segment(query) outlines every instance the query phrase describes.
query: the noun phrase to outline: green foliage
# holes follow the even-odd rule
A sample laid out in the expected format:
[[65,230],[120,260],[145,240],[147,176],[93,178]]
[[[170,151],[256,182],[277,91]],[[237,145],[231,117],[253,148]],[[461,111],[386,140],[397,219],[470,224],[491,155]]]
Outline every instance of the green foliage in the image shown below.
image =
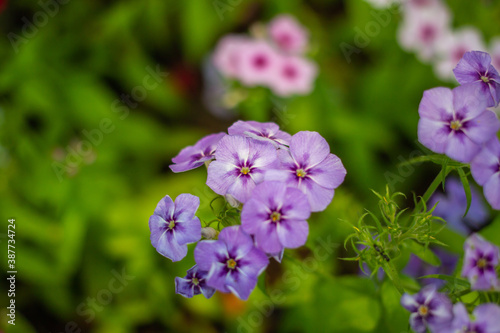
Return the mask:
[[[243,321],[255,321],[251,331],[358,332],[398,332],[407,330],[408,314],[399,308],[399,291],[389,280],[378,284],[357,275],[360,261],[368,262],[373,273],[381,265],[395,280],[412,250],[431,263],[437,263],[427,245],[446,243],[453,252],[462,253],[463,237],[447,229],[438,232],[443,224],[419,201],[414,212],[398,208],[412,206],[403,197],[385,194],[375,203],[367,188],[382,192],[387,182],[383,174],[395,171],[402,160],[410,160],[416,145],[417,108],[424,89],[447,84],[436,80],[432,68],[402,50],[395,39],[400,15],[391,15],[391,20],[349,64],[338,46],[343,42],[354,44],[357,31],[373,21],[373,8],[363,1],[222,0],[228,9],[221,18],[210,1],[187,0],[101,1],[69,1],[16,50],[6,36],[11,32],[23,37],[23,17],[30,21],[42,9],[38,1],[11,0],[0,16],[0,67],[0,219],[16,218],[16,252],[17,260],[16,327],[8,327],[8,332],[62,332],[73,320],[83,332],[236,332]],[[333,152],[341,158],[349,174],[328,209],[311,217],[308,243],[285,258],[281,267],[273,262],[248,302],[243,304],[232,297],[218,294],[209,301],[200,296],[188,300],[174,294],[174,280],[194,264],[192,246],[185,261],[174,263],[158,254],[150,244],[148,220],[160,198],[190,192],[202,198],[198,215],[205,223],[217,219],[224,225],[236,223],[233,212],[214,203],[215,214],[209,204],[216,195],[205,187],[206,173],[202,168],[174,176],[167,167],[174,155],[207,134],[225,130],[235,119],[277,121],[285,131],[296,132],[302,130],[317,131],[327,138]],[[293,15],[308,28],[312,41],[309,56],[318,64],[319,74],[313,94],[284,100],[273,97],[268,90],[233,87],[237,106],[222,117],[215,116],[203,102],[203,65],[218,39],[228,33],[247,31],[251,24],[286,12]],[[455,26],[476,25],[488,39],[500,35],[498,1],[447,1],[454,14]],[[428,197],[424,187],[437,174],[436,165],[424,164],[398,184],[399,191]],[[115,103],[124,94],[131,95],[149,73],[147,68],[168,72],[161,82],[133,107]],[[87,298],[97,298],[121,270],[134,277],[104,305],[90,306]],[[84,133],[100,130],[103,119],[110,119],[113,129],[80,158],[70,156],[87,137]],[[486,239],[500,245],[500,216],[496,212],[482,233]],[[361,219],[354,236],[349,239],[359,260],[338,261],[353,254],[339,247],[352,232],[350,221]],[[438,188],[447,173],[457,170],[467,176],[468,170],[450,160],[432,185]],[[400,275],[399,283],[406,291],[417,291],[416,282]],[[261,305],[273,300],[273,310],[265,316]],[[5,246],[5,229],[0,231],[0,246]],[[438,166],[442,169],[442,157],[434,156]],[[6,273],[6,260],[1,260],[0,267]],[[465,291],[454,281],[457,294]],[[6,331],[5,321],[0,322],[0,329]],[[356,249],[358,243],[366,246],[364,250]],[[54,162],[64,166],[54,170]]]

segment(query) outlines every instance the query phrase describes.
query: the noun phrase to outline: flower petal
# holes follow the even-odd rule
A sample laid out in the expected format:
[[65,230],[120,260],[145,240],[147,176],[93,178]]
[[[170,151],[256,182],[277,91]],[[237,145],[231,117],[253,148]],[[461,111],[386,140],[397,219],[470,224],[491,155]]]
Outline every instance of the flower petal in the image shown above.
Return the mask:
[[445,153],[448,156],[460,162],[467,163],[471,162],[474,157],[480,152],[481,146],[475,143],[468,137],[464,133],[460,132],[451,132],[446,148]]
[[314,167],[308,170],[308,176],[314,180],[318,184],[326,188],[330,188],[335,189],[343,182],[346,175],[346,170],[341,161],[337,156],[333,154],[329,154],[325,159]]
[[492,207],[493,208],[497,210],[500,210],[500,171],[499,171],[491,177],[484,186],[484,193],[487,200]]
[[420,103],[418,112],[421,118],[425,118],[434,120],[438,121],[442,121],[446,120],[453,115],[453,94],[451,89],[439,87],[424,91],[423,97]]
[[187,193],[183,193],[178,196],[175,201],[175,206],[174,219],[176,222],[180,222],[189,221],[193,219],[194,215],[198,208],[200,204],[200,199],[196,196]]
[[203,271],[210,271],[211,267],[216,263],[223,261],[228,258],[228,254],[227,249],[224,243],[220,241],[212,240],[205,240],[199,242],[196,247],[194,251],[194,255],[195,261],[199,269]]
[[330,148],[326,140],[317,132],[302,131],[295,134],[292,138],[290,149],[291,154],[296,161],[303,167],[312,167],[321,162],[327,157],[330,152]]
[[282,245],[288,248],[296,248],[304,245],[307,239],[309,231],[308,224],[306,221],[293,221],[285,220],[278,224],[277,229],[277,233],[280,241]]
[[175,236],[179,244],[185,244],[192,243],[196,242],[201,239],[201,224],[199,218],[195,217],[190,221],[184,222],[180,222],[176,223],[174,230]]
[[175,206],[173,201],[168,195],[166,196],[160,200],[156,208],[155,207],[154,215],[158,215],[164,219],[166,219],[173,216]]

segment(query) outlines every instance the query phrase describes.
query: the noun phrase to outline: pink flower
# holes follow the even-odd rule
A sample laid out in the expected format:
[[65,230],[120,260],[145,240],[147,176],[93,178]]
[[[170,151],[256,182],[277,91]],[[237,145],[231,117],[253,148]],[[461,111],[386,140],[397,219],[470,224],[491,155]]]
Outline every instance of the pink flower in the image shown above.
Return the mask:
[[293,56],[285,56],[280,57],[280,61],[277,65],[273,79],[270,85],[274,93],[280,96],[288,96],[294,94],[309,94],[313,89],[314,81],[317,75],[317,68],[315,64],[301,57]]
[[287,53],[300,54],[304,52],[307,46],[309,37],[307,31],[303,26],[299,24],[295,18],[289,15],[279,15],[272,20],[269,24],[269,34],[271,38],[278,47],[278,48]]
[[481,35],[474,27],[465,27],[451,33],[442,40],[438,47],[439,58],[435,65],[435,71],[437,76],[443,80],[452,81],[454,80],[453,70],[466,52],[471,51],[484,51],[485,49]]
[[275,50],[267,43],[258,39],[257,41],[252,41],[244,44],[241,50],[239,61],[239,78],[245,86],[267,85],[271,82],[275,69],[279,61],[279,56]]
[[225,77],[232,78],[237,78],[239,73],[240,62],[241,54],[241,50],[244,49],[244,45],[249,42],[249,38],[242,36],[232,34],[234,35],[228,35],[222,38],[218,43],[213,55],[213,61],[214,65]]
[[404,14],[404,20],[399,29],[398,34],[398,40],[404,50],[416,52],[418,57],[423,61],[428,61],[435,56],[437,47],[448,33],[450,28],[450,14],[447,8],[437,2],[434,5],[422,7],[408,5],[405,9]]

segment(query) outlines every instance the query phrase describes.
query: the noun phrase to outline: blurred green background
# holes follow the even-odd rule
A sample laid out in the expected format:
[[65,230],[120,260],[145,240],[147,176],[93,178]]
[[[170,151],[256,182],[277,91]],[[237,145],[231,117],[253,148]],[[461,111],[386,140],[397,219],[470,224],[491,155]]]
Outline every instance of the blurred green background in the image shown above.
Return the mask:
[[[14,0],[0,13],[0,92],[0,189],[1,247],[7,248],[7,218],[16,218],[16,326],[7,325],[3,302],[0,310],[2,327],[10,332],[387,332],[398,333],[408,331],[408,313],[399,306],[399,296],[390,283],[377,284],[357,274],[357,266],[337,259],[347,255],[341,244],[364,209],[376,207],[377,199],[369,190],[383,191],[388,171],[398,175],[397,165],[416,150],[417,106],[424,90],[446,84],[436,79],[430,66],[420,63],[414,55],[403,52],[395,39],[400,14],[390,14],[391,21],[348,64],[339,47],[342,42],[353,44],[357,30],[374,20],[373,8],[362,0],[271,0],[213,0],[69,1],[48,8],[48,20],[35,16],[46,1]],[[174,263],[158,254],[149,241],[148,219],[161,197],[189,192],[201,197],[200,217],[209,216],[208,202],[214,195],[205,185],[206,170],[201,169],[174,175],[168,167],[174,155],[206,134],[223,131],[237,119],[278,122],[290,134],[302,130],[319,131],[330,143],[332,151],[341,158],[349,174],[327,210],[312,216],[307,247],[293,251],[281,266],[273,262],[265,273],[266,294],[257,287],[247,303],[219,292],[209,301],[200,296],[188,300],[174,293],[174,279],[193,265],[192,246],[185,261]],[[212,114],[203,101],[203,68],[219,37],[232,32],[246,32],[254,22],[267,22],[279,13],[290,13],[309,29],[312,38],[311,56],[320,69],[312,95],[279,100],[260,88],[249,92],[248,99],[222,117]],[[486,40],[500,35],[500,1],[447,0],[454,15],[454,26],[474,25],[480,29]],[[420,195],[440,169],[431,165],[423,165],[411,171],[396,187],[411,199],[411,189]],[[500,221],[498,215],[483,234],[500,245]],[[464,238],[446,230],[442,240],[450,242],[452,251],[460,253]],[[146,91],[143,97],[122,104],[121,97]],[[6,258],[1,260],[2,290],[6,290]],[[82,141],[93,142],[84,146],[85,154],[77,154]],[[26,25],[26,21],[40,20],[34,28]]]

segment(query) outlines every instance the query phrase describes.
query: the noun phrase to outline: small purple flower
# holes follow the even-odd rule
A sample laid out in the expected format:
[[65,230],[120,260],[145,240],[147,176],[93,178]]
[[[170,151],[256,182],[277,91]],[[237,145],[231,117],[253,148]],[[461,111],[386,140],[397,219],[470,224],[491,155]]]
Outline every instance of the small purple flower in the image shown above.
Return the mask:
[[492,139],[500,128],[500,124],[494,112],[486,109],[486,103],[484,99],[478,98],[478,88],[471,85],[464,85],[451,90],[447,88],[435,88],[425,91],[419,107],[418,139],[425,146],[435,152],[444,154],[460,162],[469,163],[481,149],[481,145]]
[[187,271],[187,275],[183,278],[177,277],[175,279],[175,292],[187,298],[192,298],[194,295],[203,294],[207,299],[212,297],[216,290],[206,285],[206,278],[209,272],[201,271],[199,270],[197,265],[195,265]]
[[415,332],[420,333],[425,333],[428,326],[431,331],[440,332],[440,329],[449,325],[453,317],[452,312],[452,304],[445,294],[437,292],[436,286],[429,285],[420,290],[421,291],[412,296],[405,293],[401,299],[401,305],[407,310],[411,312],[410,319],[410,325]]
[[244,203],[250,195],[256,184],[262,181],[266,170],[279,167],[279,160],[278,160],[275,147],[271,143],[252,139],[241,136],[232,136],[226,135],[219,143],[217,150],[215,153],[216,160],[211,163],[208,168],[208,172],[207,185],[216,193],[222,195],[230,194],[238,201]]
[[474,159],[471,164],[471,170],[473,177],[479,185],[483,186],[484,193],[487,200],[494,209],[500,210],[500,141],[496,138],[492,139]]
[[[480,230],[489,220],[489,215],[487,207],[484,200],[475,187],[471,185],[471,205],[466,218],[463,217],[467,203],[466,195],[463,187],[460,181],[455,178],[446,179],[446,189],[445,193],[435,193],[431,198],[428,205],[431,207],[438,203],[432,215],[443,218],[447,223],[450,228],[464,235],[468,235],[472,232]],[[463,209],[456,209],[459,207],[463,207]]]
[[487,52],[472,51],[464,54],[464,55],[456,67],[453,71],[457,80],[461,84],[472,84],[476,85],[480,88],[481,96],[487,100],[487,107],[495,107],[499,104],[500,98],[500,75],[491,63],[492,61],[491,57]]
[[281,145],[286,146],[290,145],[291,135],[283,131],[279,130],[279,126],[277,124],[270,122],[266,123],[262,123],[254,121],[243,121],[239,120],[228,128],[228,133],[231,135],[237,135],[246,136],[254,139],[267,141],[278,147]]
[[499,263],[499,248],[483,239],[482,237],[476,234],[472,234],[466,241],[464,245],[465,253],[463,266],[461,274],[464,277],[468,278],[469,281],[473,290],[500,290],[500,284],[496,272],[496,268]]
[[334,195],[334,189],[338,187],[343,181],[346,175],[346,171],[340,159],[335,155],[330,153],[330,148],[326,140],[316,132],[302,131],[295,134],[292,138],[290,145],[290,151],[282,150],[278,150],[278,155],[282,164],[280,170],[272,170],[266,173],[266,180],[270,180],[285,181],[288,186],[296,187],[306,194],[311,207],[311,211],[315,212],[324,210],[332,200]]
[[201,224],[199,219],[194,215],[199,206],[200,202],[199,198],[190,194],[181,194],[175,199],[175,204],[168,195],[161,199],[149,221],[149,225],[151,233],[151,243],[159,253],[175,262],[184,258],[187,253],[187,244],[200,240],[201,236]]
[[204,162],[209,161],[213,159],[215,150],[220,139],[226,135],[225,133],[217,133],[204,137],[193,146],[189,146],[181,150],[181,152],[175,157],[171,160],[176,164],[170,165],[170,169],[174,172],[181,172],[190,170],[198,167],[204,164]]
[[454,318],[451,324],[447,327],[442,327],[444,328],[438,332],[443,333],[468,333],[472,332],[481,333],[500,333],[500,327],[499,323],[500,313],[500,308],[498,305],[490,303],[482,304],[476,307],[473,312],[474,321],[472,321],[463,303],[458,303],[454,305],[453,310]]
[[298,188],[287,187],[287,183],[274,181],[264,181],[254,189],[250,198],[243,207],[241,215],[242,228],[246,233],[254,236],[256,246],[267,253],[277,253],[281,251],[285,248],[296,248],[305,244],[307,239],[309,230],[307,220],[310,215],[310,207],[307,197]]
[[246,300],[257,283],[257,278],[267,266],[269,261],[265,253],[254,246],[252,238],[243,232],[244,231],[238,226],[225,227],[220,233],[218,240],[203,241],[199,242],[194,252],[195,260],[199,268],[209,272],[206,279],[207,285],[225,293],[231,292],[241,299]]

